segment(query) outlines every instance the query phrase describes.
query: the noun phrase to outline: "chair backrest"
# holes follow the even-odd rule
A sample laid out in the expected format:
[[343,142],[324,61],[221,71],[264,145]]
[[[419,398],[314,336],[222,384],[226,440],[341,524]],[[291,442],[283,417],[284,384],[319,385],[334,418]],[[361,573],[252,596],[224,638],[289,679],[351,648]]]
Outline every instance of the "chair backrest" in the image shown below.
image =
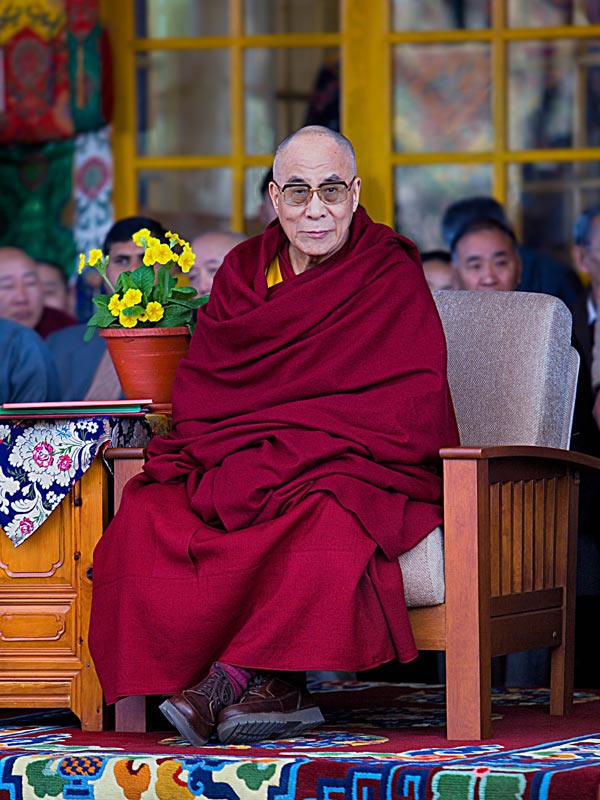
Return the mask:
[[457,290],[432,292],[444,327],[448,350],[448,375],[459,427],[462,445],[482,445],[521,444],[568,448],[571,429],[579,362],[579,356],[571,344],[572,321],[570,311],[560,299],[541,293]]

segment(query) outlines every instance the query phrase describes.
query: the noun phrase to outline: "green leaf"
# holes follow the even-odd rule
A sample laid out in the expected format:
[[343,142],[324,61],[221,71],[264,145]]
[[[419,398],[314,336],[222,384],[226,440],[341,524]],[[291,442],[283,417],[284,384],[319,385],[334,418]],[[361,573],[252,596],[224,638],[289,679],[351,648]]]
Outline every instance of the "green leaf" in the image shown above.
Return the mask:
[[107,327],[118,318],[115,318],[108,309],[107,307],[101,307],[95,312],[88,322],[88,325],[93,325],[101,327]]
[[144,313],[145,309],[144,307],[139,305],[134,306],[123,309],[121,313],[125,316],[130,317],[136,317]]
[[117,281],[116,288],[119,293],[123,294],[129,289],[134,288],[138,288],[135,284],[131,271],[127,271],[120,274]]
[[191,312],[184,310],[177,310],[171,307],[165,309],[165,316],[157,323],[157,327],[175,327],[188,325],[191,317]]
[[178,299],[172,299],[169,305],[174,307],[178,307],[184,309],[192,310],[192,311],[200,305],[199,299],[188,300]]
[[155,276],[154,270],[151,266],[143,265],[132,272],[132,279],[134,282],[136,288],[140,289],[145,296],[149,296],[154,286]]
[[111,298],[106,295],[101,294],[95,295],[92,299],[93,303],[95,304],[97,308],[106,308]]

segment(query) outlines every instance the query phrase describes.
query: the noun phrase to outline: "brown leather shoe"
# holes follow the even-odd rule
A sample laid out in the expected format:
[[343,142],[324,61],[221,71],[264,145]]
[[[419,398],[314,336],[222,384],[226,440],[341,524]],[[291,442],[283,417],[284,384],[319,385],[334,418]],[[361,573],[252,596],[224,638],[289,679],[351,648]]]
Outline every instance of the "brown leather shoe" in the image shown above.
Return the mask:
[[224,743],[243,743],[272,738],[287,738],[321,724],[324,720],[320,710],[308,693],[279,679],[263,676],[255,679],[243,695],[238,703],[226,707],[219,713],[217,731],[220,741]]
[[219,662],[215,662],[208,676],[200,683],[173,696],[158,707],[171,724],[178,730],[180,734],[192,744],[198,746],[204,745],[214,732],[219,712],[225,706],[234,702],[236,698],[228,677],[223,667]]

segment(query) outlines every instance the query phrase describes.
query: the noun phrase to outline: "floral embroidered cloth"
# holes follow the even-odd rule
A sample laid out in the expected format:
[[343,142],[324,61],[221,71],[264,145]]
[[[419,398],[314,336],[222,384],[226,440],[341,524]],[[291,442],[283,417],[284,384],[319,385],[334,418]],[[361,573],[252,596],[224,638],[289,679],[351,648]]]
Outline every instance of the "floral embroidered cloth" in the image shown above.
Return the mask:
[[15,546],[21,544],[43,523],[69,492],[72,486],[90,466],[101,444],[110,440],[111,432],[110,420],[106,418],[80,418],[59,420],[13,421],[7,424],[0,424],[0,524],[6,534]]
[[150,425],[145,418],[86,417],[82,418],[47,420],[0,420],[0,526],[16,547],[23,542],[40,527],[90,466],[102,445],[146,447],[152,433]]

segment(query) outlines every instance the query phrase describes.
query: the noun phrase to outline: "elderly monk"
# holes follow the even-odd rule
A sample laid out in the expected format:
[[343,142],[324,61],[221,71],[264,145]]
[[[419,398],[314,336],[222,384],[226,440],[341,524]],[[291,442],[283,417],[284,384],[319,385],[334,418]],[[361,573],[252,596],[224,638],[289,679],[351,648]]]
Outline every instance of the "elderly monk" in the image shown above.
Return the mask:
[[360,181],[351,144],[343,135],[310,125],[285,138],[276,151],[270,195],[278,216],[261,234],[234,247],[217,272],[208,304],[201,308],[188,358],[180,363],[173,393],[173,432],[168,438],[153,438],[143,474],[128,482],[119,511],[96,549],[90,645],[108,703],[127,695],[175,693],[160,706],[167,718],[194,745],[204,744],[215,732],[222,742],[240,742],[293,735],[323,720],[313,697],[297,682],[295,673],[310,670],[358,671],[398,658],[405,662],[417,656],[405,605],[398,556],[419,542],[441,522],[440,446],[459,442],[446,373],[446,350],[442,327],[413,244],[384,225],[373,223],[359,204]]

